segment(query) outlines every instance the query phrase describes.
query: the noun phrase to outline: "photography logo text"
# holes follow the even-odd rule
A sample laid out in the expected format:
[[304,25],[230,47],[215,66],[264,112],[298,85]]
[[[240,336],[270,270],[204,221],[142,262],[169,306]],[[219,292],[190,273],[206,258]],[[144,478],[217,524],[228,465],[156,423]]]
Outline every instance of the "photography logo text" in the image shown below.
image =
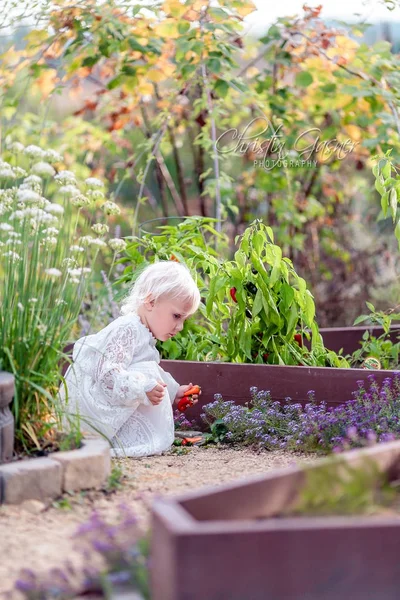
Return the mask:
[[283,125],[279,125],[276,129],[266,117],[258,117],[250,121],[242,130],[232,128],[222,133],[217,140],[217,151],[221,154],[238,154],[245,155],[252,160],[255,167],[261,167],[268,171],[277,168],[315,167],[319,163],[324,163],[331,159],[342,160],[348,156],[359,143],[354,141],[349,138],[343,141],[337,139],[321,140],[322,133],[320,129],[316,127],[310,128],[300,133],[293,142],[292,146],[288,147],[283,130]]

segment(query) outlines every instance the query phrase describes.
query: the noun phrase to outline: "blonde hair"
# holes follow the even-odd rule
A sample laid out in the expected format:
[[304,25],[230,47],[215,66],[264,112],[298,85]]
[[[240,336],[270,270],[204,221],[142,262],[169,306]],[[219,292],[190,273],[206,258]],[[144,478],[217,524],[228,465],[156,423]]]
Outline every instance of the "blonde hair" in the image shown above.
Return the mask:
[[200,302],[200,293],[196,284],[188,268],[180,263],[173,261],[160,261],[146,267],[137,278],[128,294],[121,303],[120,311],[123,316],[136,311],[150,297],[156,301],[161,297],[178,298],[183,302],[190,306],[189,314],[193,314],[198,309]]

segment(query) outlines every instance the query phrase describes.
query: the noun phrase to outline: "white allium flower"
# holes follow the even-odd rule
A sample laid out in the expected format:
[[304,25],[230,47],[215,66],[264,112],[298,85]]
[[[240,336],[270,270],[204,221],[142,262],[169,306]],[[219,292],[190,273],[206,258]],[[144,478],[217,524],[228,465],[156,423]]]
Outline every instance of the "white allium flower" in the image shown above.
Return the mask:
[[12,260],[14,261],[18,261],[21,260],[21,256],[15,252],[13,251],[8,251],[3,254],[4,257],[8,257]]
[[91,243],[92,246],[96,246],[100,248],[102,247],[106,247],[107,245],[104,241],[98,238],[92,240]]
[[63,158],[61,154],[56,151],[52,149],[50,149],[45,151],[45,160],[52,164],[63,161]]
[[13,231],[13,227],[10,224],[6,223],[0,223],[0,230],[5,231]]
[[42,189],[42,178],[37,175],[29,175],[29,176],[25,178],[23,182],[19,187],[19,189],[32,189],[37,192],[40,193]]
[[29,297],[28,302],[34,304],[38,302],[38,299],[34,297],[30,298]]
[[124,240],[117,238],[113,238],[108,241],[109,246],[114,252],[119,253],[125,250],[127,246],[127,244]]
[[76,184],[76,178],[74,173],[70,171],[66,170],[62,170],[56,175],[55,175],[54,179],[61,185],[72,185]]
[[90,245],[94,239],[92,236],[86,235],[88,236],[82,236],[79,240],[80,244],[84,247],[86,247]]
[[19,189],[17,193],[17,197],[18,201],[28,203],[36,203],[40,201],[41,197],[38,193],[33,190],[29,189]]
[[86,195],[91,199],[89,200],[93,201],[104,198],[104,192],[98,189],[88,189],[86,193]]
[[111,201],[108,201],[103,204],[102,208],[106,215],[119,215],[121,211],[117,204]]
[[39,323],[36,327],[40,334],[44,335],[46,332],[48,328],[44,323]]
[[84,252],[84,247],[77,245],[73,245],[70,247],[70,251],[73,252]]
[[25,148],[23,144],[19,142],[13,142],[8,145],[8,149],[12,152],[17,153],[23,152],[24,148]]
[[10,219],[18,219],[16,220],[21,221],[24,219],[25,215],[23,210],[17,210],[10,214]]
[[56,247],[57,243],[57,238],[53,237],[47,237],[42,240],[41,241],[41,245],[42,245],[47,248],[51,248],[52,249]]
[[67,305],[68,303],[63,299],[58,298],[55,302],[56,305]]
[[51,176],[51,177],[55,175],[55,169],[47,162],[41,161],[33,165],[32,169],[31,169],[33,174],[44,176]]
[[79,207],[88,206],[91,204],[92,200],[86,196],[80,193],[79,194],[73,197],[72,197],[70,201],[72,205]]
[[92,225],[91,229],[96,233],[100,235],[103,235],[109,231],[109,229],[108,225],[99,223],[95,223],[97,224]]
[[24,307],[22,303],[20,302],[18,302],[17,306],[20,311],[22,312],[24,311]]
[[35,145],[28,145],[24,150],[24,154],[30,158],[37,159],[43,159],[45,155],[45,151],[43,150],[39,147]]
[[21,245],[22,243],[22,241],[18,239],[12,238],[10,238],[6,240],[5,245]]
[[45,206],[44,210],[48,213],[53,214],[55,215],[60,214],[60,215],[64,213],[64,209],[61,205],[54,203],[49,203],[49,204]]
[[7,178],[14,179],[17,177],[16,176],[11,166],[8,166],[0,165],[0,178]]
[[70,283],[77,284],[81,283],[80,282],[80,280],[74,277],[72,277],[69,279]]
[[81,270],[78,268],[68,268],[68,273],[70,276],[71,277],[80,277],[81,275]]
[[104,187],[104,183],[99,179],[94,177],[90,177],[86,179],[85,182],[88,187],[95,188],[100,188]]
[[10,238],[19,238],[21,237],[21,233],[14,231],[9,231],[9,233],[8,234]]
[[80,194],[80,190],[75,186],[70,184],[63,186],[59,188],[59,193],[63,194],[66,196],[71,197],[75,197],[79,195]]
[[55,235],[55,236],[59,234],[59,229],[58,229],[54,227],[49,227],[46,229],[44,229],[42,233],[48,235]]
[[22,168],[18,166],[14,166],[13,169],[15,177],[19,178],[21,177],[25,177],[27,174],[27,172]]
[[78,264],[76,260],[70,257],[63,258],[62,265],[70,268],[74,267]]
[[45,269],[45,273],[48,275],[52,278],[58,278],[62,276],[62,272],[59,269],[55,268],[47,268],[49,269]]

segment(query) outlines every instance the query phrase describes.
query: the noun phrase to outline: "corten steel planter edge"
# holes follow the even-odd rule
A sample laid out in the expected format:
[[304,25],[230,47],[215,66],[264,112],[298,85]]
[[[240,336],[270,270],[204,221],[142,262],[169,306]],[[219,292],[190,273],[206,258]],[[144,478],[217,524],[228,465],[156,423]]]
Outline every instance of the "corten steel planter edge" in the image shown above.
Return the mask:
[[[398,560],[392,553],[399,549],[400,518],[382,517],[311,517],[266,519],[262,522],[244,520],[229,522],[216,520],[191,524],[193,513],[185,516],[173,509],[174,502],[181,507],[198,497],[203,503],[209,502],[212,513],[216,505],[216,496],[222,488],[215,488],[214,492],[201,490],[176,497],[156,500],[152,508],[153,529],[152,544],[152,584],[153,600],[199,600],[205,597],[209,600],[227,599],[232,600],[276,600],[281,598],[287,600],[337,600],[344,598],[355,600],[376,599],[397,600],[400,575]],[[389,469],[400,459],[400,441],[342,454],[342,459],[349,460],[353,465],[367,457],[375,457],[382,469]],[[243,504],[250,496],[247,479],[221,486],[226,491],[241,487],[243,491]],[[265,475],[271,480],[301,467],[288,467]],[[158,570],[159,563],[164,560],[167,548],[173,553],[168,556],[168,572]],[[303,468],[315,469],[333,460],[328,458]],[[226,497],[225,505],[227,512],[236,499]]]

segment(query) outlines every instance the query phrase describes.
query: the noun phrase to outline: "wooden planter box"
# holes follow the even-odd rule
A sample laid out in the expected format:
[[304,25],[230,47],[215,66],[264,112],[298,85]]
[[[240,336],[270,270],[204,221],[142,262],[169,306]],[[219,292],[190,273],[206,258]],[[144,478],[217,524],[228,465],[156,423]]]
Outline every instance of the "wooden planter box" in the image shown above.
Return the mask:
[[[230,484],[191,493],[184,496],[155,500],[152,509],[151,575],[152,600],[398,600],[400,587],[399,553],[400,549],[400,517],[374,516],[273,518],[292,504],[305,483],[305,470],[325,467],[332,459],[323,459],[304,469],[294,466]],[[373,459],[381,470],[400,470],[400,440],[342,454],[343,458],[354,466],[361,465],[366,458]]]
[[[336,352],[343,348],[344,354],[350,354],[361,347],[360,344],[363,334],[368,330],[373,337],[378,337],[383,334],[383,329],[380,327],[373,327],[359,326],[357,327],[331,328],[323,328],[319,330],[323,338],[324,344],[327,348]],[[400,326],[395,326],[391,328],[389,335],[392,342],[396,342],[399,336],[400,339]]]
[[379,384],[386,378],[395,376],[395,372],[386,370],[372,371],[361,369],[347,369],[316,367],[266,365],[168,360],[163,360],[160,365],[173,376],[181,384],[191,383],[200,385],[202,389],[199,403],[186,411],[188,419],[195,420],[198,426],[202,426],[201,414],[203,405],[213,401],[216,393],[222,394],[224,400],[233,400],[237,404],[244,404],[250,400],[250,387],[254,386],[261,390],[270,390],[273,399],[282,402],[289,396],[293,402],[304,404],[309,401],[307,394],[310,390],[314,390],[317,402],[326,401],[329,406],[335,406],[352,399],[352,392],[357,390],[357,381],[362,380],[367,385],[367,378],[372,372]]
[[14,377],[11,373],[0,371],[0,464],[11,460],[13,456],[14,446],[14,418],[10,409],[9,406],[14,396],[14,388],[15,384]]

